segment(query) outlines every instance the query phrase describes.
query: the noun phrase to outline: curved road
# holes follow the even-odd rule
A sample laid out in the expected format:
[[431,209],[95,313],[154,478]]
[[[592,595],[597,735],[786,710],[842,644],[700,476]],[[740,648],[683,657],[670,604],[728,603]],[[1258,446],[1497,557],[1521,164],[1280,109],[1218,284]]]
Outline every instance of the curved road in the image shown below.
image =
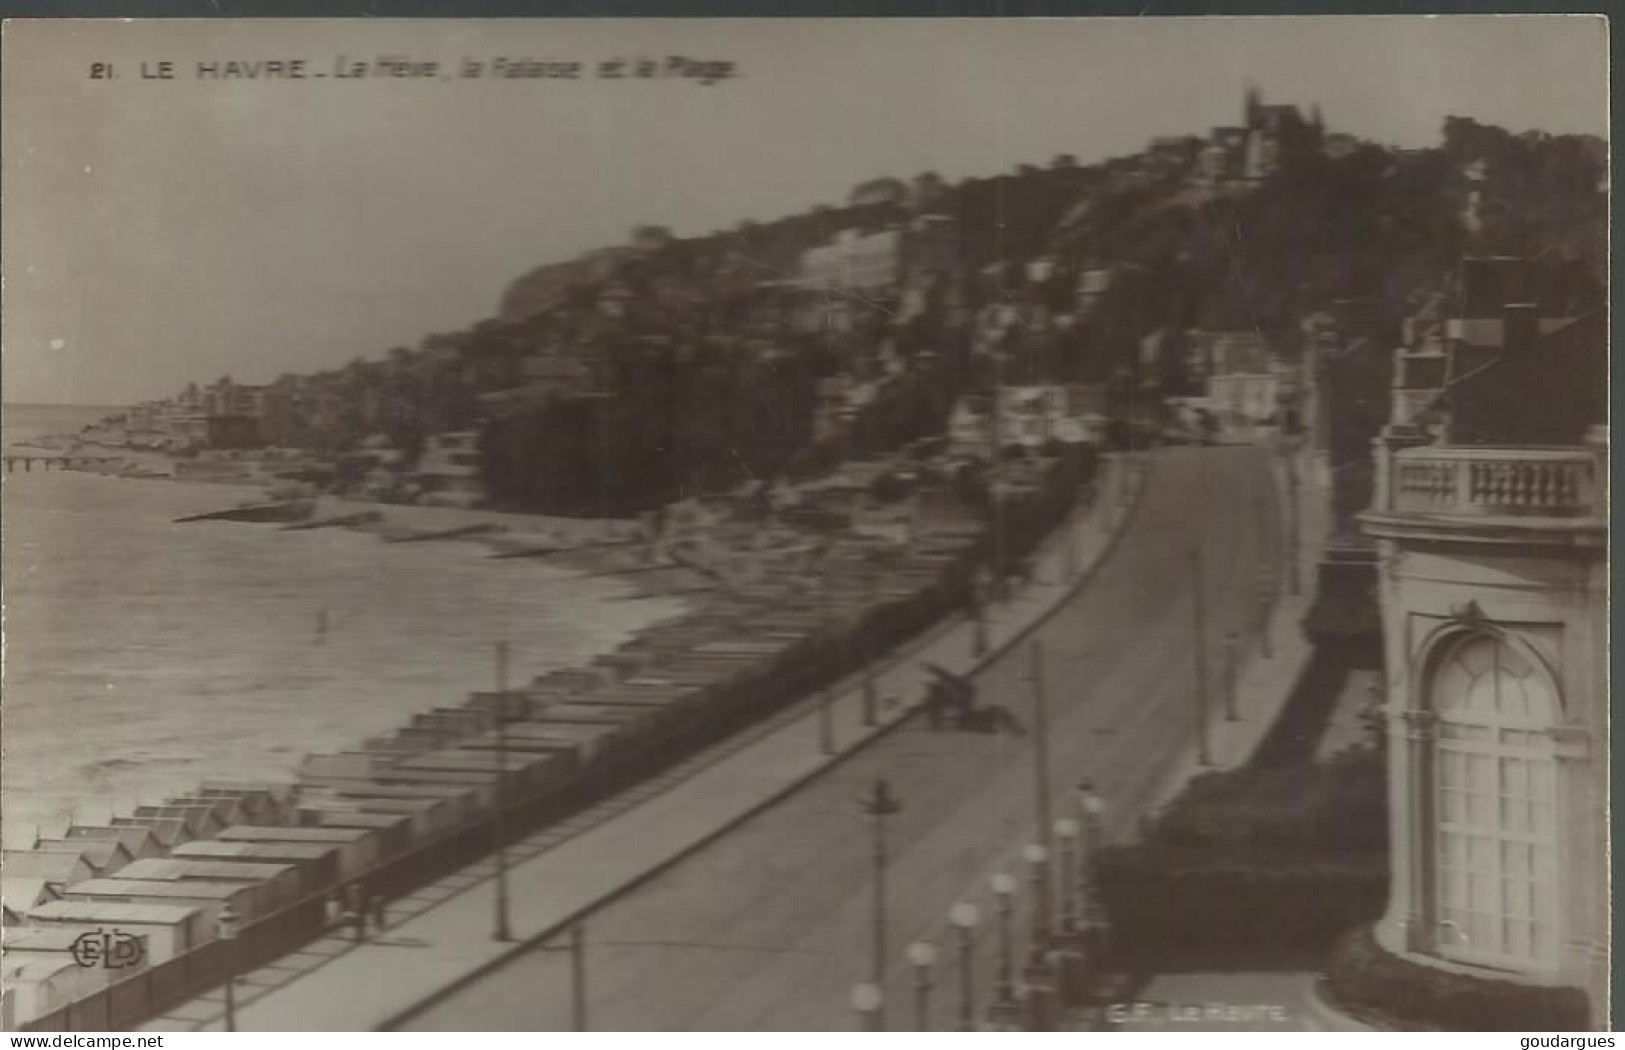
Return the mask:
[[[951,1028],[959,979],[945,914],[955,900],[973,900],[983,911],[974,974],[980,1004],[986,1004],[992,970],[990,873],[1002,868],[1022,877],[1020,847],[1034,836],[1034,737],[932,732],[916,718],[587,919],[589,1025],[600,1030],[806,1031],[851,1029],[850,991],[871,966],[873,887],[870,822],[856,803],[877,777],[887,777],[903,809],[887,821],[889,864],[888,1018],[893,1029],[912,1025],[912,972],[902,955],[908,941],[930,938],[942,949],[931,1027]],[[1049,726],[1053,817],[1075,812],[1071,785],[1091,775],[1108,801],[1108,833],[1128,828],[1194,736],[1193,549],[1203,549],[1212,704],[1218,708],[1219,638],[1252,623],[1259,561],[1278,549],[1266,454],[1254,446],[1163,450],[1126,534],[1083,591],[1030,636],[1041,641]],[[435,1004],[405,1026],[413,1030],[567,1030],[571,1025],[570,960],[560,951],[532,951]],[[1032,650],[1024,641],[978,676],[983,700],[1004,704],[1029,728],[1033,719]],[[1019,940],[1030,895],[1024,878],[1017,903]]]

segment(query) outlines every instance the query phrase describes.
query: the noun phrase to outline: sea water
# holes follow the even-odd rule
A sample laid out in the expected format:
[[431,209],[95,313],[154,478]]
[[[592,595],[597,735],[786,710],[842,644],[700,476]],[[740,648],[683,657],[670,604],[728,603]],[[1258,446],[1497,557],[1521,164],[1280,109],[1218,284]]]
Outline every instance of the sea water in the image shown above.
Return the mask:
[[[510,685],[557,667],[582,664],[651,623],[681,612],[678,599],[630,599],[626,586],[606,578],[583,579],[525,560],[494,560],[476,543],[385,544],[375,536],[338,529],[281,532],[276,525],[221,522],[174,524],[176,517],[235,506],[254,490],[160,479],[121,479],[39,467],[17,469],[0,480],[0,573],[4,602],[3,692],[0,696],[0,808],[7,845],[22,845],[36,830],[57,835],[71,819],[99,821],[214,778],[288,780],[306,752],[343,749],[407,723],[414,712],[460,703],[469,691],[495,687],[497,642],[508,642]],[[7,450],[35,435],[75,431],[107,410],[7,406],[2,416]]]

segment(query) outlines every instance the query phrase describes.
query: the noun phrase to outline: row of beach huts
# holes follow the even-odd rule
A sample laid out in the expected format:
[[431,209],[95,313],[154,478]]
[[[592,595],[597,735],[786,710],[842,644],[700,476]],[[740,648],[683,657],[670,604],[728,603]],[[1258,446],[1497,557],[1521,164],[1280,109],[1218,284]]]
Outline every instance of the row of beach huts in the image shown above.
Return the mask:
[[[275,959],[323,932],[331,895],[359,882],[388,899],[488,853],[496,827],[520,836],[658,770],[860,667],[964,605],[978,565],[989,551],[985,519],[946,488],[916,506],[906,541],[849,530],[823,535],[816,544],[750,551],[754,572],[714,587],[683,616],[653,628],[585,668],[553,671],[517,689],[470,694],[464,704],[417,713],[406,727],[349,751],[308,755],[290,784],[212,782],[100,825],[77,825],[0,858],[0,897],[4,910],[1,959],[5,1030],[125,1030],[222,983],[227,972]],[[1047,460],[1007,484],[1001,544],[1013,550],[1035,543],[1064,513],[1093,461]],[[112,965],[82,966],[75,944],[113,931],[141,946]],[[760,527],[714,522],[707,531],[713,543],[733,535],[744,548]],[[236,936],[224,947],[220,920],[226,907]]]

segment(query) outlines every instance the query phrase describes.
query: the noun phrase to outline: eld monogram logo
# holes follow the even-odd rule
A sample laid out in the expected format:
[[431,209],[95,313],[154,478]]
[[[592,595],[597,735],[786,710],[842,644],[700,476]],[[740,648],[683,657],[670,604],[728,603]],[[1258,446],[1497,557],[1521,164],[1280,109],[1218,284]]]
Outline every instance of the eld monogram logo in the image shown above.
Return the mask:
[[136,966],[140,963],[144,954],[144,941],[135,935],[115,929],[111,932],[99,929],[81,934],[71,943],[71,955],[81,967],[92,967],[100,965],[108,969],[118,969]]

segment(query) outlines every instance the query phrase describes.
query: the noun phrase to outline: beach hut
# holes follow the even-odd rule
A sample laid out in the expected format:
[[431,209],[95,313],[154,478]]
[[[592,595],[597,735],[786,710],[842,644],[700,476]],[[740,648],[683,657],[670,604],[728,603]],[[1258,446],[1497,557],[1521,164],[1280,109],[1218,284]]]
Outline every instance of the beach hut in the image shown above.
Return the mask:
[[95,872],[90,862],[77,852],[57,850],[0,850],[0,870],[8,877],[34,878],[43,881],[50,889],[58,894],[68,886],[95,877]]
[[206,918],[205,928],[208,936],[214,937],[219,914],[228,903],[243,919],[257,918],[256,895],[249,884],[194,880],[185,882],[110,878],[90,880],[68,890],[63,895],[62,901],[96,901],[113,903],[182,905],[199,909]]
[[[565,760],[577,765],[613,748],[622,727],[590,724],[559,723],[550,725],[534,721],[511,723],[504,735],[503,746],[512,751],[536,754],[568,753],[572,758]],[[495,750],[499,744],[495,733],[468,740],[459,746],[471,750]]]
[[136,819],[177,820],[181,822],[191,838],[209,838],[225,827],[226,823],[210,805],[188,805],[148,804],[136,807],[133,815]]
[[331,844],[304,842],[265,842],[223,841],[215,839],[188,843],[176,848],[172,859],[237,864],[252,867],[267,864],[293,866],[299,873],[299,897],[303,898],[330,888],[340,881],[340,848]]
[[39,877],[14,874],[10,872],[0,872],[0,908],[3,908],[5,925],[20,923],[23,917],[34,907],[58,898],[59,894],[49,886],[45,880]]
[[458,807],[445,796],[421,797],[406,797],[362,794],[359,788],[356,793],[345,794],[330,788],[318,788],[301,793],[300,814],[310,810],[346,810],[354,812],[406,816],[411,822],[412,841],[422,842],[450,831],[458,825],[457,815]]
[[470,796],[470,813],[487,812],[495,802],[495,779],[492,773],[473,770],[409,768],[393,767],[379,771],[372,779],[377,783],[418,788],[452,788]]
[[[580,769],[581,763],[577,749],[572,746],[561,746],[551,741],[513,733],[507,736],[505,743],[505,767],[511,771],[511,790],[519,797],[540,794],[568,781]],[[431,761],[443,763],[443,768],[496,771],[497,750],[495,736],[491,735],[426,757]]]
[[301,896],[302,882],[298,868],[290,864],[256,863],[236,863],[168,858],[137,861],[118,873],[121,880],[148,881],[182,885],[196,881],[230,884],[248,889],[254,897],[251,914],[264,915],[280,910],[298,901]]
[[[101,938],[95,938],[104,950],[110,947],[115,950],[104,959],[105,965],[83,966],[83,959],[76,956],[84,950],[80,942],[85,932],[74,928],[55,926],[24,926],[0,931],[0,954],[6,964],[45,963],[69,961],[91,972],[92,980],[72,990],[68,1003],[100,990],[102,986],[125,978],[148,968],[149,961],[148,934],[121,931],[116,943],[101,943]],[[53,1005],[31,1012],[31,1018],[58,1008]]]
[[[415,783],[369,778],[326,778],[307,787],[301,796],[305,798],[330,797],[347,800],[393,800],[426,801],[436,804],[434,820],[437,826],[453,827],[460,826],[471,820],[483,804],[481,792],[477,787],[464,784]],[[440,811],[442,806],[449,812],[444,816]]]
[[68,840],[91,839],[111,839],[121,843],[132,858],[137,860],[166,855],[167,850],[151,829],[141,826],[71,825],[65,836]]
[[56,900],[40,905],[29,912],[28,921],[33,924],[70,928],[78,932],[96,932],[114,929],[147,936],[148,963],[156,966],[207,941],[214,926],[199,907],[168,903],[127,903],[96,900]]
[[[396,771],[405,776],[437,776],[447,774],[479,777],[493,791],[498,772],[497,757],[494,752],[464,749],[460,747],[449,747],[414,756],[400,763]],[[504,767],[506,773],[504,785],[510,796],[525,792],[532,780],[532,775],[519,754],[509,755]]]
[[382,853],[382,836],[373,829],[354,828],[301,827],[242,825],[222,830],[217,841],[236,842],[324,845],[339,850],[339,879],[346,882],[381,862]]
[[13,995],[13,1014],[16,1023],[26,1023],[100,991],[108,984],[110,971],[97,967],[83,967],[68,953],[13,952],[8,949],[0,966],[0,976],[5,986]]
[[248,820],[249,815],[241,799],[234,796],[217,795],[208,797],[196,796],[181,796],[166,798],[164,805],[183,808],[207,808],[224,827]]
[[118,839],[87,839],[60,838],[60,839],[40,839],[35,848],[41,850],[52,850],[77,853],[83,857],[97,876],[104,876],[116,872],[134,859],[126,846]]
[[297,792],[295,785],[288,784],[210,780],[204,782],[194,794],[201,798],[226,796],[238,799],[247,819],[263,823],[281,822],[283,814],[291,805]]
[[114,827],[133,827],[146,828],[158,842],[163,850],[167,851],[180,844],[197,837],[183,820],[174,818],[133,816],[131,817],[114,817],[111,822]]
[[343,805],[301,803],[297,813],[297,826],[373,830],[379,837],[381,859],[387,860],[403,854],[411,848],[414,830],[413,817],[408,813],[371,812]]

